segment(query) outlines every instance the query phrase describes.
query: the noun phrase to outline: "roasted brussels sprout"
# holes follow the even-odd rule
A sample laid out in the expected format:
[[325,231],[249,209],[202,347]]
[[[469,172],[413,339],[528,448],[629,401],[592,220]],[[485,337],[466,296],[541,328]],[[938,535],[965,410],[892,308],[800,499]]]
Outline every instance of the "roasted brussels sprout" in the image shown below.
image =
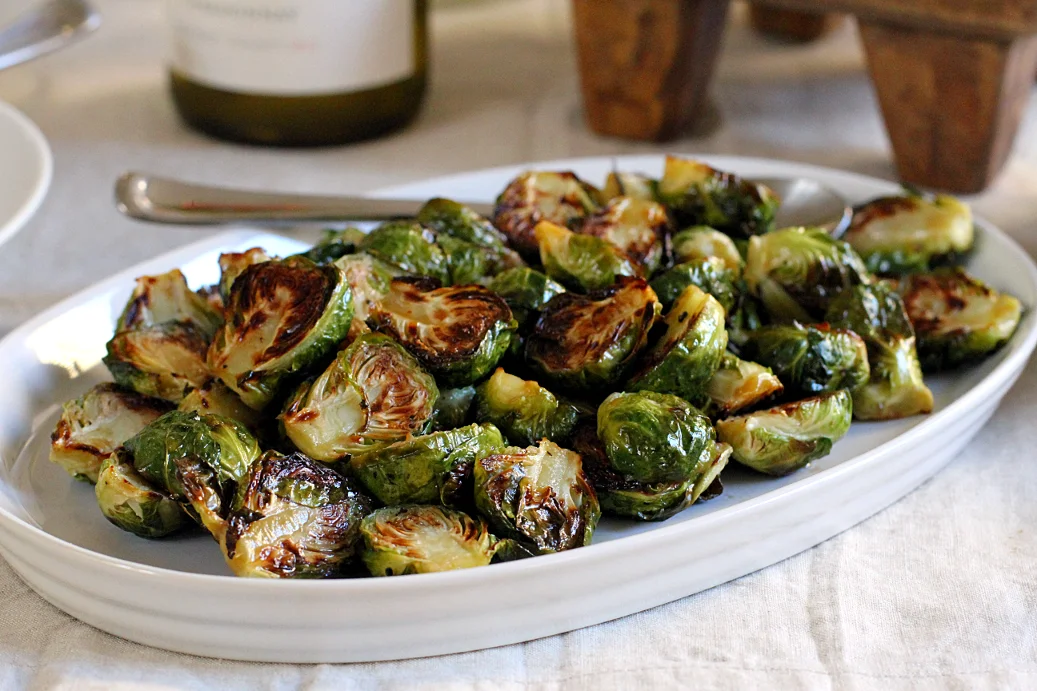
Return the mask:
[[671,239],[673,261],[677,264],[698,260],[712,258],[720,260],[726,268],[740,276],[745,263],[735,243],[730,236],[707,226],[694,226],[676,233]]
[[463,204],[445,198],[434,198],[426,202],[418,213],[416,220],[422,225],[440,236],[447,235],[479,246],[503,249],[507,249],[507,237],[488,220]]
[[944,194],[926,198],[919,194],[910,194],[902,196],[879,198],[856,208],[851,223],[843,238],[861,255],[870,270],[882,274],[898,274],[929,269],[956,259],[971,250],[974,242],[974,227],[970,208],[958,199]]
[[[758,300],[743,289],[739,292],[737,301],[733,310],[728,313],[726,323],[729,339],[729,345],[736,349],[747,342],[750,334],[764,325],[763,308]],[[744,282],[739,283],[740,288],[744,288]]]
[[501,433],[492,425],[473,424],[466,427],[406,439],[383,447],[353,455],[348,464],[352,472],[374,496],[386,505],[411,503],[457,505],[462,503],[465,485],[476,459],[493,453],[505,446]]
[[516,445],[526,446],[533,445],[545,438],[558,443],[564,443],[579,417],[579,410],[571,404],[558,400],[552,393],[535,382],[521,379],[498,368],[490,378],[478,387],[475,402],[475,421],[491,423],[498,427],[509,442]]
[[830,328],[828,324],[806,325],[794,324],[764,327],[753,332],[742,348],[742,354],[772,368],[792,392],[809,395],[846,389],[852,392],[868,382],[870,373],[866,344],[854,331]]
[[733,311],[738,301],[737,274],[726,267],[722,260],[714,257],[692,260],[672,267],[651,281],[651,286],[658,296],[664,308],[669,308],[687,286],[694,285],[717,299],[727,315]]
[[78,398],[65,403],[55,429],[51,436],[50,460],[61,466],[73,477],[95,483],[102,464],[115,449],[150,423],[171,409],[171,405],[165,401],[144,396],[110,383],[103,383],[95,386]]
[[765,186],[744,180],[733,174],[718,171],[701,162],[668,156],[658,190],[659,199],[669,207],[681,225],[706,225],[736,237],[746,237],[767,233],[772,229],[775,215],[780,201],[774,192]]
[[490,372],[507,349],[517,324],[504,300],[486,288],[474,285],[438,288],[428,279],[393,279],[389,292],[370,316],[369,322],[375,330],[390,334],[409,351],[446,387],[460,387],[476,382]]
[[844,436],[851,424],[853,404],[849,392],[840,390],[741,416],[718,421],[715,426],[718,439],[733,447],[733,457],[740,463],[768,475],[779,476],[788,474],[829,453],[834,443]]
[[407,273],[434,278],[445,284],[450,284],[450,268],[448,258],[442,247],[437,243],[435,234],[416,223],[397,221],[392,221],[379,226],[368,233],[359,245],[361,250],[396,267]]
[[433,416],[430,431],[440,431],[456,429],[470,423],[470,411],[476,395],[476,389],[473,385],[459,388],[441,390]]
[[341,230],[326,230],[323,238],[315,245],[301,255],[319,265],[330,264],[342,257],[358,252],[361,243],[367,234],[355,227],[348,227]]
[[694,285],[689,285],[677,298],[664,320],[666,330],[656,343],[646,352],[628,381],[628,389],[635,391],[643,390],[674,394],[697,404],[704,403],[705,387],[717,370],[727,347],[728,338],[724,323],[724,309],[717,300]]
[[146,481],[135,469],[129,452],[120,447],[102,463],[95,488],[96,498],[102,514],[113,524],[121,529],[145,538],[160,538],[174,534],[191,525],[192,521],[178,503]]
[[229,298],[231,289],[235,280],[242,273],[250,266],[274,259],[261,248],[255,247],[240,253],[223,253],[219,258],[219,264],[221,272],[219,284],[219,290],[225,309]]
[[365,253],[359,253],[345,256],[334,262],[334,266],[342,271],[352,290],[354,309],[354,319],[365,323],[371,312],[380,305],[383,298],[388,294],[392,280],[406,274],[402,270]]
[[191,390],[178,404],[177,409],[183,412],[205,414],[214,414],[240,422],[253,431],[258,428],[262,420],[261,414],[245,405],[238,396],[219,380],[213,379],[199,387]]
[[901,298],[888,283],[882,282],[872,285],[862,285],[846,291],[832,302],[825,319],[834,328],[850,329],[863,338],[866,344],[870,371],[869,382],[853,391],[853,412],[856,419],[867,420],[895,419],[931,412],[933,405],[933,395],[924,382],[916,349],[914,332]]
[[235,495],[222,544],[228,565],[238,577],[323,578],[339,575],[347,563],[357,555],[361,546],[360,523],[374,508],[373,503],[357,487],[353,481],[299,453],[286,456],[270,450],[255,462]]
[[599,407],[597,415],[597,433],[602,442],[611,467],[626,478],[645,484],[678,482],[697,478],[702,469],[703,455],[713,442],[715,435],[710,420],[683,399],[672,395],[644,391],[633,393],[613,393]]
[[216,531],[227,513],[229,497],[246,476],[250,465],[261,455],[258,442],[241,423],[215,415],[171,411],[156,420],[126,441],[124,445],[131,455],[136,471],[148,481],[177,501],[189,504],[192,512],[206,528]]
[[600,515],[597,499],[582,470],[580,455],[545,439],[537,445],[523,449],[510,447],[478,460],[474,468],[475,504],[499,534],[533,545],[538,553],[551,553],[588,545]]
[[344,273],[333,265],[319,266],[301,256],[251,265],[235,280],[227,304],[226,324],[217,334],[208,352],[208,363],[213,373],[241,397],[248,406],[261,411],[308,370],[322,365],[348,333],[353,315],[352,291]]
[[487,277],[495,275],[501,271],[523,265],[522,260],[510,250],[503,251],[482,246],[446,235],[441,235],[438,242],[447,257],[447,271],[452,285],[462,285],[480,283]]
[[534,320],[539,313],[551,298],[565,292],[564,287],[541,272],[525,267],[517,267],[505,271],[495,276],[489,284],[489,289],[503,298],[510,308],[520,327]]
[[539,246],[541,262],[547,275],[568,288],[584,292],[611,286],[619,276],[641,276],[641,269],[616,246],[608,241],[594,236],[578,234],[554,223],[542,222],[535,228],[535,236]]
[[102,360],[116,382],[141,394],[165,399],[175,403],[181,400],[190,389],[204,384],[212,376],[206,361],[210,335],[193,323],[187,320],[166,322],[117,331],[107,345],[107,353]]
[[534,234],[535,227],[542,221],[548,221],[564,226],[570,226],[598,209],[594,199],[594,189],[570,172],[526,172],[510,182],[497,200],[493,224],[506,235],[512,248],[528,258],[537,258],[539,244]]
[[1014,297],[1000,293],[961,269],[957,267],[942,269],[930,274],[917,274],[906,277],[900,282],[900,290],[907,313],[916,333],[918,353],[923,371],[933,371],[952,368],[979,361],[1002,346],[1015,332],[1022,315],[1021,303]]
[[583,393],[600,393],[611,388],[621,380],[633,359],[644,345],[659,311],[658,299],[645,280],[621,276],[613,286],[585,295],[565,293],[552,298],[544,308],[531,335],[526,340],[525,354],[528,362],[549,383],[567,391],[571,389]]
[[471,517],[464,513],[436,506],[409,505],[388,507],[376,510],[364,519],[360,529],[363,540],[362,559],[373,576],[393,576],[437,572],[488,565],[503,543],[489,533],[487,524],[483,519]]
[[434,380],[408,352],[390,337],[379,334],[364,334],[342,351],[325,371],[314,380],[303,384],[289,400],[281,417],[285,434],[299,450],[316,460],[330,462],[339,460],[348,455],[424,432],[428,427],[438,396],[438,389]]
[[117,322],[116,332],[148,329],[172,322],[190,324],[201,334],[205,340],[209,340],[223,321],[222,315],[213,309],[205,298],[189,288],[185,278],[179,270],[174,270],[162,275],[138,277],[131,296]]
[[628,257],[637,263],[645,275],[650,274],[660,267],[664,253],[664,242],[669,232],[670,224],[666,208],[654,201],[629,197],[616,197],[608,202],[604,208],[585,219],[579,227],[579,233],[604,239],[616,246]]
[[744,360],[728,352],[723,355],[720,366],[706,386],[706,393],[709,399],[708,412],[719,417],[725,417],[752,406],[782,393],[784,388],[782,383],[772,370],[755,362]]
[[820,320],[831,300],[847,289],[870,281],[870,275],[859,257],[847,243],[832,238],[825,230],[818,228],[787,228],[749,239],[744,278],[750,291],[761,299],[770,317],[775,320],[809,322]]
[[641,200],[654,201],[656,197],[656,192],[659,182],[642,174],[613,171],[608,174],[605,185],[598,196],[603,204],[618,197],[627,197]]

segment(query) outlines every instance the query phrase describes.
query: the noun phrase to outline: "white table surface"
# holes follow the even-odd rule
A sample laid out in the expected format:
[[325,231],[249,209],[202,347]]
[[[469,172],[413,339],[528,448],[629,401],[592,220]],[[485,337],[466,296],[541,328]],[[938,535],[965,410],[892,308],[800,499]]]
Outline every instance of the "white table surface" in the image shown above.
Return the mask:
[[[0,687],[36,689],[370,689],[374,688],[499,689],[783,688],[850,689],[1037,688],[1037,368],[1030,368],[985,429],[950,468],[878,516],[804,554],[710,591],[615,622],[531,643],[483,652],[406,662],[333,666],[258,665],[194,658],[136,645],[94,630],[43,602],[0,561]],[[190,132],[177,121],[164,85],[162,4],[154,0],[97,0],[106,22],[100,33],[66,52],[0,74],[0,95],[35,119],[52,143],[56,159],[54,185],[40,212],[20,235],[0,250],[0,332],[118,269],[199,237],[200,230],[142,228],[117,216],[110,202],[112,180],[125,169],[138,168],[206,181],[314,192],[357,192],[443,173],[546,158],[665,150],[597,137],[583,128],[567,4],[561,0],[500,0],[439,10],[433,20],[433,74],[427,107],[416,124],[398,136],[350,147],[317,151],[278,151],[221,144]],[[726,39],[714,92],[720,117],[704,133],[668,144],[666,150],[783,157],[891,178],[888,146],[852,25],[808,47],[779,45],[751,35],[739,7]],[[1037,249],[1037,109],[1031,103],[1006,172],[989,191],[973,200],[976,210],[1015,236],[1032,255]]]

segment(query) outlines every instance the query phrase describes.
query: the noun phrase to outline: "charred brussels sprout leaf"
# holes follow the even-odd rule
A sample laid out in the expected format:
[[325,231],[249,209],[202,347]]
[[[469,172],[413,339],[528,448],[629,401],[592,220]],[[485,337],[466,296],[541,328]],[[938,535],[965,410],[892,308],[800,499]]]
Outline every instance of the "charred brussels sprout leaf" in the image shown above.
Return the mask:
[[779,321],[819,321],[833,298],[853,286],[870,282],[870,275],[861,260],[847,243],[834,239],[821,228],[787,228],[750,239],[744,277],[750,291],[760,298],[772,319]]
[[500,271],[523,265],[522,260],[509,250],[505,253],[492,248],[485,247],[443,234],[438,241],[447,258],[447,268],[451,285],[463,285],[481,282],[487,277],[496,275]]
[[618,197],[609,201],[603,209],[586,218],[579,228],[579,233],[604,239],[620,249],[628,257],[637,263],[645,274],[650,274],[660,267],[664,252],[664,241],[669,231],[669,220],[665,207],[653,201],[628,197]]
[[493,528],[501,534],[535,546],[538,553],[551,553],[588,545],[601,513],[597,499],[583,473],[579,454],[567,450],[550,441],[544,440],[539,445],[526,448],[508,448],[478,460],[474,467],[475,503],[478,510],[488,517]]
[[407,273],[435,278],[444,284],[450,284],[450,269],[447,255],[437,242],[434,234],[416,223],[394,221],[381,225],[368,233],[360,244],[361,250]]
[[1012,296],[998,292],[959,268],[948,268],[929,274],[916,274],[901,280],[900,289],[907,312],[916,332],[918,353],[923,370],[930,371],[952,368],[979,361],[1002,346],[1014,333],[1021,319],[1022,309],[1020,302]]
[[517,267],[505,271],[495,276],[489,284],[489,289],[504,299],[511,309],[514,316],[521,326],[527,324],[536,317],[546,304],[555,296],[566,292],[564,287],[541,272],[525,267]]
[[724,324],[724,310],[718,301],[692,284],[686,288],[676,300],[665,318],[666,331],[644,356],[628,383],[629,389],[637,391],[644,390],[678,395],[690,401],[702,404],[705,387],[718,368],[728,343],[728,338]]
[[597,209],[593,188],[570,172],[527,172],[510,182],[497,200],[493,224],[506,235],[512,248],[528,258],[537,257],[538,243],[534,233],[535,227],[542,221],[548,221],[563,226],[572,226]]
[[863,259],[870,270],[884,274],[896,274],[926,270],[953,260],[971,250],[974,242],[974,229],[971,211],[966,204],[950,196],[940,195],[929,198],[917,194],[877,199],[856,208],[851,224],[844,237]]
[[438,389],[434,380],[405,349],[388,336],[377,334],[365,334],[356,339],[348,348],[340,353],[324,373],[311,382],[304,383],[289,401],[281,417],[286,434],[299,450],[316,460],[331,462],[373,446],[383,445],[424,431],[429,424],[438,396]]
[[469,423],[471,407],[476,396],[476,388],[471,386],[441,390],[432,419],[431,431],[440,431],[456,429]]
[[219,380],[214,379],[193,390],[178,404],[177,409],[187,413],[210,414],[222,416],[240,422],[253,431],[258,429],[263,419],[259,413],[245,405],[238,396]]
[[190,289],[183,274],[178,270],[173,270],[163,275],[139,277],[130,298],[117,322],[116,332],[147,329],[171,322],[177,322],[193,325],[206,341],[210,339],[222,322],[222,315],[215,311],[204,297]]
[[673,261],[678,264],[697,260],[714,258],[722,262],[726,268],[740,276],[745,262],[734,241],[727,235],[707,226],[693,226],[675,234],[671,240]]
[[355,227],[348,227],[342,230],[326,230],[323,238],[315,245],[301,255],[319,265],[330,264],[342,257],[358,252],[361,244],[367,234]]
[[107,353],[103,360],[116,383],[142,394],[177,402],[183,398],[189,389],[204,384],[212,376],[205,360],[210,338],[207,333],[190,321],[168,321],[162,323],[118,331],[107,344]]
[[740,463],[768,475],[780,476],[788,474],[829,453],[834,443],[845,435],[851,423],[853,405],[850,394],[844,389],[742,416],[717,421],[716,429],[719,439],[733,447],[733,457]]
[[640,200],[655,201],[658,181],[641,174],[613,171],[607,176],[605,185],[599,196],[604,204],[618,197],[626,197]]
[[850,329],[862,337],[866,343],[870,372],[869,382],[853,391],[853,412],[855,417],[862,420],[896,419],[931,412],[933,405],[933,395],[924,383],[916,349],[914,332],[900,296],[886,282],[867,286],[858,286],[840,295],[830,306],[826,319],[832,327]]
[[611,467],[622,476],[640,483],[670,483],[696,479],[702,470],[703,454],[711,448],[715,435],[709,420],[686,401],[676,396],[651,392],[613,393],[599,407],[597,415],[597,430]]
[[664,307],[669,308],[687,286],[694,285],[715,298],[723,308],[726,315],[734,309],[738,301],[737,274],[726,267],[722,260],[716,258],[694,259],[674,266],[652,280],[651,285]]
[[361,524],[363,543],[362,559],[373,576],[394,576],[445,571],[489,565],[502,543],[489,533],[487,523],[480,518],[473,518],[464,513],[436,506],[411,506],[388,507],[376,510],[365,518]]
[[645,343],[659,310],[659,304],[655,294],[643,279],[624,277],[608,288],[585,295],[566,293],[554,297],[545,307],[526,343],[525,354],[528,361],[546,381],[565,390],[571,389],[586,393],[600,393],[611,388],[621,380],[632,360]]
[[360,480],[370,493],[386,505],[412,503],[457,505],[462,503],[465,485],[475,459],[493,453],[505,445],[501,434],[494,426],[474,424],[459,429],[437,432],[396,442],[384,447],[354,455],[349,462],[352,473]]
[[219,263],[221,274],[219,285],[219,291],[225,307],[229,299],[231,289],[235,280],[250,266],[274,259],[261,248],[255,247],[240,253],[223,253],[219,258]]
[[771,367],[793,392],[810,395],[842,389],[853,391],[868,383],[870,372],[866,346],[862,338],[850,330],[830,328],[827,324],[806,326],[795,323],[791,325],[764,327],[753,332],[742,349],[743,354]]
[[610,286],[615,282],[618,276],[638,276],[641,272],[631,259],[609,241],[590,235],[580,235],[550,222],[542,222],[535,228],[535,236],[539,246],[541,263],[549,276],[570,289],[586,292]]
[[50,460],[61,466],[73,477],[96,483],[102,463],[126,440],[172,408],[166,401],[144,396],[110,383],[103,383],[95,386],[79,398],[66,402],[51,438]]
[[485,247],[506,248],[507,238],[490,221],[463,204],[445,198],[432,198],[418,212],[416,220],[439,235],[448,235],[458,239]]
[[491,423],[498,427],[510,443],[526,446],[532,445],[545,438],[555,442],[564,443],[579,417],[579,412],[575,406],[558,400],[552,393],[533,381],[527,381],[507,373],[499,367],[490,378],[478,387],[475,403],[475,420]]
[[191,525],[191,520],[178,503],[146,481],[134,468],[132,458],[125,449],[119,449],[105,460],[101,467],[95,488],[96,498],[102,514],[113,524],[121,529],[145,538],[160,538],[174,534]]
[[360,253],[342,257],[334,262],[335,267],[341,270],[351,288],[353,299],[355,320],[366,322],[371,312],[377,308],[388,293],[393,279],[406,273],[401,270],[368,254]]
[[437,381],[448,387],[460,387],[476,382],[490,372],[507,349],[516,326],[510,310],[504,301],[488,289],[476,285],[436,288],[427,280],[397,279],[392,282],[389,293],[371,314],[369,321],[374,330],[390,334],[418,359],[423,366],[435,375]]
[[764,400],[781,394],[784,388],[782,383],[772,370],[757,363],[744,360],[730,353],[725,353],[719,368],[707,384],[706,393],[710,403],[708,407],[709,412],[720,417],[725,417],[756,405]]
[[286,456],[270,451],[255,462],[236,493],[228,520],[223,546],[227,563],[236,575],[246,577],[303,578],[323,578],[338,575],[346,563],[357,555],[361,546],[360,531],[361,520],[373,510],[373,503],[356,486],[353,481],[299,453]]
[[732,174],[718,171],[701,162],[667,156],[664,173],[659,183],[658,196],[673,212],[679,222],[684,225],[706,225],[736,237],[746,237],[766,233],[772,229],[775,214],[780,201],[773,191],[763,185],[744,180]]
[[217,334],[208,352],[208,362],[213,372],[249,406],[258,410],[265,408],[308,370],[322,365],[348,333],[353,315],[352,290],[342,271],[334,266],[319,266],[301,256],[283,260],[266,262],[249,266],[233,284],[227,305],[227,323]]

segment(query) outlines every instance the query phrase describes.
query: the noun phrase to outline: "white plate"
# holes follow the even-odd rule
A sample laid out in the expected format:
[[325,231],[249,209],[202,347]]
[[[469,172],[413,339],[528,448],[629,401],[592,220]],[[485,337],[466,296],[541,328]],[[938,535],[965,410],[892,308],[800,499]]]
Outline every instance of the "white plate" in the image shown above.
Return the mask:
[[23,114],[8,104],[0,102],[0,245],[6,242],[20,230],[36,211],[44,198],[52,178],[53,161],[50,149],[45,138],[36,125]]
[[[1037,321],[1029,309],[1012,343],[978,367],[931,379],[938,410],[930,416],[885,423],[857,423],[828,457],[785,479],[767,479],[733,468],[725,472],[725,494],[659,524],[604,520],[592,546],[565,553],[466,571],[408,577],[314,582],[247,580],[230,577],[212,540],[204,537],[148,542],[118,531],[99,515],[90,486],[73,482],[45,456],[58,405],[106,376],[98,362],[135,276],[182,266],[195,286],[216,280],[218,252],[261,244],[276,253],[292,252],[299,243],[243,230],[202,242],[124,272],[57,306],[0,341],[0,458],[0,551],[26,582],[46,599],[81,620],[128,639],[181,652],[260,661],[309,662],[373,661],[458,652],[529,640],[620,617],[706,589],[777,562],[833,536],[899,499],[944,466],[987,420],[1022,369],[1037,340]],[[1037,304],[1037,270],[1022,249],[997,229],[983,223],[971,270],[1018,297],[1030,308]],[[816,178],[858,201],[896,190],[890,183],[810,166],[752,159],[706,157],[717,166],[751,176],[790,175]],[[433,180],[385,191],[422,199],[438,195],[490,200],[520,168],[509,167]],[[613,167],[659,174],[660,156],[588,159],[536,164],[540,168],[569,168],[597,182]]]

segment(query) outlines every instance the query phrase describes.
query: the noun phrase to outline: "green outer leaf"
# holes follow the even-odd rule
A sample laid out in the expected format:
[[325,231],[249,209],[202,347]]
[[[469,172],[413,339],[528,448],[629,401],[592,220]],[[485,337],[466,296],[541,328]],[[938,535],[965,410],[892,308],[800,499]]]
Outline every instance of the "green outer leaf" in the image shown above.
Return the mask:
[[742,179],[734,174],[721,172],[699,162],[668,156],[664,172],[659,184],[658,191],[659,199],[669,207],[681,225],[703,225],[718,229],[734,237],[745,237],[767,233],[773,229],[774,219],[780,200],[768,187]]
[[808,395],[844,389],[854,391],[868,382],[870,371],[865,343],[855,332],[842,329],[828,329],[827,325],[806,326],[796,323],[788,326],[770,326],[755,330],[741,349],[746,357],[771,367],[790,390]]
[[565,292],[565,288],[542,272],[526,267],[516,267],[497,274],[489,283],[488,288],[503,298],[512,310],[513,314],[521,327],[533,319],[554,296]]
[[421,224],[441,236],[445,235],[484,247],[503,250],[507,248],[506,237],[487,219],[481,216],[468,207],[452,200],[441,198],[434,198],[427,201],[418,213],[416,220]]
[[475,421],[495,424],[510,443],[520,446],[531,446],[546,438],[563,445],[579,418],[579,412],[575,406],[559,400],[554,394],[534,381],[526,381],[498,369],[488,380],[477,387],[475,402]]
[[361,250],[408,273],[435,278],[445,285],[450,285],[450,274],[448,258],[432,232],[415,223],[400,221],[391,221],[371,230],[359,245]]
[[145,538],[161,538],[177,533],[191,525],[190,519],[176,502],[151,485],[135,471],[131,457],[125,449],[119,449],[105,460],[101,467],[95,487],[95,493],[101,512],[109,522],[123,530]]
[[618,276],[638,276],[640,272],[633,262],[608,241],[597,237],[577,234],[555,225],[548,233],[561,234],[557,239],[543,240],[541,228],[545,225],[539,225],[537,232],[541,262],[547,275],[570,289],[586,292],[611,286]]
[[116,382],[143,395],[167,400],[175,403],[180,401],[192,387],[202,385],[209,377],[206,361],[206,348],[208,341],[205,333],[195,324],[189,321],[170,321],[159,324],[118,331],[106,345],[106,355],[101,359]]
[[366,233],[355,227],[348,227],[341,230],[326,230],[323,238],[316,244],[308,250],[300,255],[319,265],[325,265],[330,264],[344,256],[356,253]]
[[470,423],[470,411],[476,395],[476,388],[471,386],[441,390],[433,417],[430,431],[442,431],[455,429]]
[[652,280],[651,286],[658,296],[664,308],[668,309],[688,285],[694,285],[713,296],[722,306],[726,314],[730,313],[737,304],[738,292],[736,287],[737,273],[726,268],[722,260],[715,258],[693,260],[674,266]]
[[744,266],[744,260],[735,242],[727,235],[713,228],[706,226],[692,226],[676,233],[671,239],[672,253],[674,263],[679,264],[696,260],[714,258],[720,260],[726,268],[740,277]]

